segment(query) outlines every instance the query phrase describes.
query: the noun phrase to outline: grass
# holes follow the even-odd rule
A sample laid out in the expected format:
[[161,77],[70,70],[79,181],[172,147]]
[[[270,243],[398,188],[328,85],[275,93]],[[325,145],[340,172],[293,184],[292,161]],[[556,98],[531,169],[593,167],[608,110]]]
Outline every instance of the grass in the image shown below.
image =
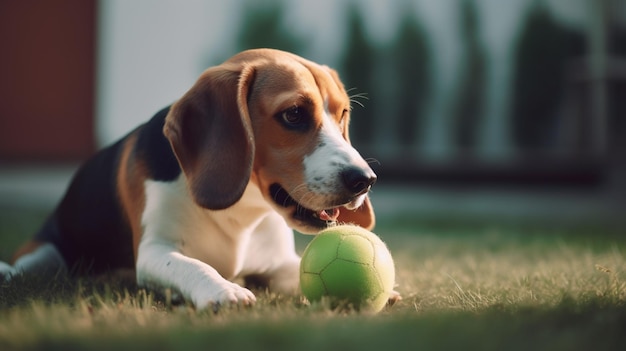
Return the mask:
[[[396,260],[398,289],[404,295],[402,301],[374,316],[330,310],[325,304],[308,305],[299,297],[279,296],[257,290],[258,303],[252,308],[228,308],[217,313],[198,311],[187,305],[174,305],[137,287],[127,278],[115,276],[96,279],[20,280],[0,286],[0,349],[93,350],[128,349],[138,350],[205,349],[317,350],[322,349],[355,350],[401,349],[556,350],[618,349],[626,340],[623,328],[626,322],[626,237],[621,229],[593,226],[576,228],[535,226],[517,223],[502,224],[440,221],[428,222],[407,218],[382,220],[376,231],[388,244]],[[0,259],[6,259],[25,233],[35,230],[44,215],[3,211],[0,220]],[[300,251],[306,244],[308,238],[301,236],[297,241]]]

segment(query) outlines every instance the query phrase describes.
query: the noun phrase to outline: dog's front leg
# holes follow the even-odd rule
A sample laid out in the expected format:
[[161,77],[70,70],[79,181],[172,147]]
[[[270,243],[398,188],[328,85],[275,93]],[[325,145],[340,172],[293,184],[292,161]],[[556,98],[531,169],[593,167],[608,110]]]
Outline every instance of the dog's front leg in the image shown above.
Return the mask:
[[198,260],[186,256],[177,251],[171,243],[151,241],[141,243],[139,247],[136,269],[137,273],[137,281],[140,286],[163,289],[171,288],[180,293],[185,299],[189,300],[199,309],[210,307],[216,308],[226,303],[250,305],[256,301],[254,294],[250,291],[225,279],[212,267]]

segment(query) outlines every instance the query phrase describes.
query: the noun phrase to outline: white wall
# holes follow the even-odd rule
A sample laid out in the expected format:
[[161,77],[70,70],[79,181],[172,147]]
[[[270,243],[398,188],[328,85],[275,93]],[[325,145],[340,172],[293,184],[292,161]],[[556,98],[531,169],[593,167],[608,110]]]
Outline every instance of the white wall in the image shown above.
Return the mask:
[[103,0],[100,4],[97,86],[97,138],[100,145],[109,144],[151,117],[156,112],[181,96],[194,82],[200,73],[210,64],[211,52],[228,42],[228,37],[224,35],[224,28],[232,25],[229,21],[239,16],[232,13],[236,8],[237,1],[167,0]]

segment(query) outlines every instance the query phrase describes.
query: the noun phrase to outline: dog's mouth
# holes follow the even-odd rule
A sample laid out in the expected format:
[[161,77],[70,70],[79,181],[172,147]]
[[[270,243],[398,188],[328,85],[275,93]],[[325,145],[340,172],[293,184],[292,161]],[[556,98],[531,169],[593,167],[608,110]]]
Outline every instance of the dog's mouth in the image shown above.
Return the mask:
[[294,219],[304,222],[309,225],[319,228],[325,228],[334,225],[339,217],[341,205],[331,207],[331,208],[319,210],[314,210],[307,208],[299,203],[281,186],[275,183],[270,186],[270,194],[275,203],[282,207],[295,207],[295,211],[293,215]]

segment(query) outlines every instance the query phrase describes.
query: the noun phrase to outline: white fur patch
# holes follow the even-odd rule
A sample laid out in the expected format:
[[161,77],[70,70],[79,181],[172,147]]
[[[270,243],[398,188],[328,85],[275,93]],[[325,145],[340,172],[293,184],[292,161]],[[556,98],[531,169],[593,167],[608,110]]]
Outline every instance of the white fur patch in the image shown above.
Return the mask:
[[[338,126],[333,120],[328,112],[325,112],[322,127],[319,133],[319,143],[315,150],[309,155],[305,156],[303,161],[305,174],[305,179],[308,189],[317,195],[306,204],[308,207],[316,209],[323,209],[328,206],[328,202],[338,193],[343,189],[343,185],[341,176],[341,172],[351,166],[369,167],[368,166],[356,149],[349,144],[344,138]],[[365,199],[363,195],[359,200],[359,207]]]
[[256,297],[248,290],[230,281],[249,274],[261,274],[297,287],[298,281],[297,270],[284,277],[285,267],[298,267],[299,261],[293,246],[293,233],[279,215],[271,209],[256,185],[249,183],[241,200],[228,209],[217,211],[206,210],[197,206],[190,195],[182,174],[176,182],[158,182],[149,180],[145,182],[146,204],[142,219],[144,231],[138,250],[137,267],[137,280],[140,285],[162,288],[172,288],[194,303],[198,308],[225,303],[252,303]]

